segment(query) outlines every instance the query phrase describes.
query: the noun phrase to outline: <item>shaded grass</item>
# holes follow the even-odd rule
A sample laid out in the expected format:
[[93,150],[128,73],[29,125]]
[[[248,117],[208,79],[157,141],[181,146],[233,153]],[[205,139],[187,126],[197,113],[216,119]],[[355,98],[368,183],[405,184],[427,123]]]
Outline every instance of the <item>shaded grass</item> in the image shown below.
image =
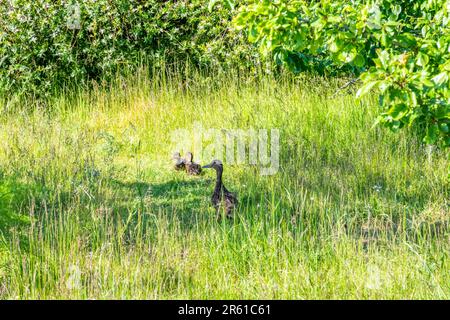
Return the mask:
[[[0,269],[0,298],[7,298],[289,298],[312,299],[319,298],[449,298],[449,190],[446,178],[448,167],[447,155],[438,149],[429,154],[414,135],[406,130],[396,134],[380,128],[371,128],[377,112],[373,100],[357,101],[350,95],[333,96],[338,81],[307,77],[301,79],[265,77],[258,79],[232,74],[225,78],[210,78],[192,71],[189,77],[172,72],[150,78],[140,73],[130,79],[118,79],[117,86],[95,89],[72,96],[67,93],[51,101],[50,108],[27,111],[5,109],[0,120],[0,165],[2,169],[1,188],[14,192],[14,198],[0,199],[2,250]],[[281,132],[280,171],[274,176],[260,176],[257,168],[246,165],[225,166],[226,187],[238,194],[240,205],[234,221],[217,221],[209,203],[215,177],[210,171],[199,177],[189,177],[171,170],[171,131],[178,128],[192,129],[198,122],[205,128],[279,128]]]

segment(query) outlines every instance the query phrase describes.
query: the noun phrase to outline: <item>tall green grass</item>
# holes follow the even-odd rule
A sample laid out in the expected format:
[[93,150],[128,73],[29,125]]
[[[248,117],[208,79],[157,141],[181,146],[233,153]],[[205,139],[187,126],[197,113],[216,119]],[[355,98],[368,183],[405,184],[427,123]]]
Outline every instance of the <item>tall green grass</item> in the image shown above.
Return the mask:
[[[121,78],[109,87],[95,86],[89,90],[67,91],[56,96],[43,107],[37,101],[27,100],[21,106],[4,103],[0,122],[0,298],[74,299],[263,298],[309,299],[378,298],[450,299],[449,187],[447,179],[448,161],[444,151],[426,149],[412,132],[406,130],[395,134],[381,128],[372,128],[377,111],[373,100],[355,101],[352,94],[334,94],[340,81],[311,77],[302,78],[242,75],[238,73],[210,76],[193,70],[181,69],[173,72],[143,71],[127,78]],[[217,221],[209,202],[214,182],[214,172],[206,172],[202,177],[191,177],[172,171],[170,160],[170,133],[177,128],[192,128],[197,121],[207,128],[279,128],[281,132],[280,171],[274,176],[261,176],[255,168],[245,165],[225,166],[225,181],[228,188],[237,193],[240,204],[233,221]]]

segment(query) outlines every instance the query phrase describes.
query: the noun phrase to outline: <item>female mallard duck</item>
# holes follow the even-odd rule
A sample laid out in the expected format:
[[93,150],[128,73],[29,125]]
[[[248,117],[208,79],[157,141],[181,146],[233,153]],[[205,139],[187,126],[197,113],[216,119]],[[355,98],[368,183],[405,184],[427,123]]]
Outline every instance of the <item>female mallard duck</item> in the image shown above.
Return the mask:
[[211,201],[218,214],[219,219],[221,217],[220,212],[222,206],[227,218],[232,218],[233,211],[238,204],[237,197],[232,193],[227,190],[222,181],[223,167],[223,163],[219,160],[214,160],[208,165],[203,166],[203,168],[212,168],[216,170],[217,177],[216,182],[215,188],[212,196]]
[[172,158],[174,162],[174,169],[178,171],[186,169],[185,168],[185,161],[181,156],[179,152],[175,152],[177,153],[174,153]]
[[190,175],[200,175],[202,166],[194,162],[193,161],[193,154],[190,152],[189,151],[186,155],[185,161],[185,165],[187,173]]

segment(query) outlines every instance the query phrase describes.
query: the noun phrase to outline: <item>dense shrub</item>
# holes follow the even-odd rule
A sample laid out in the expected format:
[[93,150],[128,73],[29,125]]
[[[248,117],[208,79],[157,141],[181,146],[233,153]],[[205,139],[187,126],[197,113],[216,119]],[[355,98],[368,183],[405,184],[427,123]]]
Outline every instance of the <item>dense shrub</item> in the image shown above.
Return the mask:
[[252,46],[245,44],[240,34],[232,30],[230,9],[220,4],[216,5],[213,12],[208,11],[208,2],[199,0],[169,1],[147,0],[90,0],[84,1],[58,0],[10,0],[0,2],[0,77],[2,91],[9,93],[49,93],[51,88],[72,83],[85,83],[91,79],[107,78],[116,73],[134,68],[144,59],[148,63],[156,63],[163,60],[167,62],[189,59],[194,65],[201,67],[215,66],[223,69],[229,67],[251,67],[257,58]]
[[248,29],[248,36],[251,41],[259,44],[262,52],[272,55],[275,59],[295,71],[306,70],[316,60],[321,60],[326,67],[325,71],[337,73],[350,71],[363,81],[357,95],[362,95],[375,88],[379,94],[381,111],[378,122],[395,131],[406,126],[416,127],[422,134],[426,143],[450,146],[450,0],[332,0],[250,0],[246,6],[241,6],[241,10],[236,19],[237,26]]

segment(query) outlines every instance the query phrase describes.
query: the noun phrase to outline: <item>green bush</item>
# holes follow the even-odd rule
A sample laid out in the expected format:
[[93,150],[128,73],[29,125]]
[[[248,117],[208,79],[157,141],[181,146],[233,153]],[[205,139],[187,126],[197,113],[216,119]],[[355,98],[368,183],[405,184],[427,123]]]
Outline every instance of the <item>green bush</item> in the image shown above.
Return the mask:
[[144,60],[148,63],[183,61],[188,60],[195,65],[204,68],[213,67],[225,69],[231,66],[244,68],[253,66],[257,57],[251,45],[245,44],[242,36],[231,28],[231,11],[227,6],[217,5],[212,13],[208,9],[208,3],[200,0],[181,1],[133,0],[92,0],[86,1],[10,0],[0,2],[0,86],[4,93],[18,93],[49,94],[54,88],[75,83],[85,83],[90,80],[107,79],[118,72],[135,68]]
[[381,110],[378,122],[395,131],[406,126],[416,127],[422,133],[425,143],[450,147],[450,0],[444,0],[332,0],[313,1],[309,0],[260,0],[248,2],[248,6],[242,6],[235,22],[239,27],[248,29],[248,40],[259,44],[263,53],[272,55],[278,61],[295,71],[303,71],[309,66],[317,67],[313,62],[319,60],[326,66],[325,71],[331,73],[353,72],[363,83],[356,95],[361,96],[374,89],[378,90]]

